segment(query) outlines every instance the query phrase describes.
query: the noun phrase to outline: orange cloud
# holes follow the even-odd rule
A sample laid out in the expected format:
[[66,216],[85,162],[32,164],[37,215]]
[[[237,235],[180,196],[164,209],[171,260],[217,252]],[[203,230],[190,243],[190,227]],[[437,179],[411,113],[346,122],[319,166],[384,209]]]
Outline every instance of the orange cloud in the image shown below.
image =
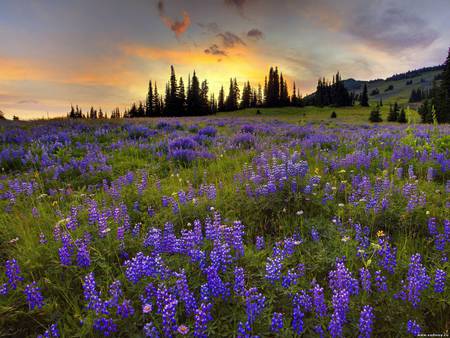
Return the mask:
[[158,8],[159,14],[162,20],[167,27],[174,32],[177,37],[178,37],[182,34],[187,30],[191,23],[190,17],[186,11],[183,12],[183,19],[182,21],[174,20],[169,17],[165,14],[164,5],[162,0],[158,1]]
[[4,80],[8,81],[13,80],[36,80],[45,79],[48,70],[44,70],[43,68],[36,64],[31,61],[22,59],[2,58],[0,56],[0,80]]

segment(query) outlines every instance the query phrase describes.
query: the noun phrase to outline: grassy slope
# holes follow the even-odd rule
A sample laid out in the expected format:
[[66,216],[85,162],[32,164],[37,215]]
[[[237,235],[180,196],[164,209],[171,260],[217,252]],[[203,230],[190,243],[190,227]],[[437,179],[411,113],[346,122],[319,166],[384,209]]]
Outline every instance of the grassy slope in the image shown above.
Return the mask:
[[[431,88],[435,76],[439,74],[442,71],[430,71],[424,73],[420,75],[409,79],[399,80],[395,81],[391,80],[390,81],[380,80],[372,82],[368,82],[368,90],[370,94],[373,89],[378,88],[381,94],[374,96],[369,96],[370,101],[373,103],[378,102],[382,98],[384,103],[390,103],[397,102],[403,104],[407,104],[412,90],[418,88],[427,89]],[[393,90],[385,92],[385,90],[391,85],[395,86]],[[410,85],[406,85],[406,82],[411,80],[414,82]],[[362,90],[362,86],[361,90],[357,90],[354,92],[358,93]]]
[[[261,114],[256,116],[257,109],[247,109],[229,112],[220,113],[216,115],[222,117],[231,116],[261,119],[281,119],[292,123],[321,122],[331,122],[336,121],[348,123],[368,123],[369,114],[374,105],[373,103],[371,107],[363,107],[359,106],[349,107],[323,107],[323,108],[311,106],[299,108],[295,107],[260,108]],[[386,103],[382,108],[382,117],[386,122],[389,107]],[[416,112],[412,111],[412,118],[415,122],[419,122],[420,118]],[[337,114],[337,119],[331,119],[330,116],[334,110]]]

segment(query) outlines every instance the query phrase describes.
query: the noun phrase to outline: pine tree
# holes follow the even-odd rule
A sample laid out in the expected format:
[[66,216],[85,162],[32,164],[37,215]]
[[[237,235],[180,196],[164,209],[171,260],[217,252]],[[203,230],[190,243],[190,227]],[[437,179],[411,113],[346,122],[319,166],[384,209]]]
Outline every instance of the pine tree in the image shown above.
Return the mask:
[[217,107],[218,111],[223,111],[225,110],[224,97],[224,89],[222,85],[221,88],[219,92],[218,101]]
[[185,115],[185,111],[186,99],[184,83],[182,77],[180,77],[178,90],[177,99],[177,113],[179,116],[183,116]]
[[200,109],[199,114],[202,115],[206,115],[210,113],[210,109],[208,97],[208,93],[209,89],[208,85],[207,80],[204,80],[201,85],[200,94],[200,100],[201,104],[200,105]]
[[200,88],[200,84],[197,76],[195,71],[194,70],[193,75],[191,81],[190,89],[188,89],[188,96],[186,101],[187,109],[187,115],[193,116],[194,115],[201,115],[202,105]]
[[450,122],[450,49],[449,47],[447,59],[444,64],[444,69],[442,73],[442,79],[439,87],[437,88],[435,98],[436,114],[436,118],[439,123],[445,123]]
[[138,116],[137,113],[137,108],[136,103],[133,103],[128,113],[128,117],[133,118],[137,117]]
[[148,91],[146,100],[145,113],[146,116],[149,117],[153,115],[154,108],[154,98],[152,86],[152,82],[150,80],[149,82]]
[[257,99],[257,107],[261,107],[263,104],[263,100],[262,89],[260,84],[258,84]]
[[403,106],[398,117],[397,122],[402,123],[406,123],[407,121],[406,117],[406,113],[404,108]]
[[293,93],[291,99],[291,103],[293,106],[297,106],[298,105],[296,93],[296,85],[294,80],[293,85]]
[[362,107],[367,107],[369,106],[368,93],[367,84],[364,84],[363,93],[362,91],[360,103]]
[[391,103],[387,121],[391,122],[395,122],[398,121],[399,115],[399,111],[400,109],[397,103],[396,101],[393,106]]
[[155,81],[155,86],[153,98],[153,103],[154,115],[157,116],[161,116],[162,114],[162,109],[161,102],[162,100],[159,95],[156,82]]
[[369,121],[373,123],[383,122],[382,121],[382,120],[380,112],[380,107],[378,106],[372,110],[370,114]]

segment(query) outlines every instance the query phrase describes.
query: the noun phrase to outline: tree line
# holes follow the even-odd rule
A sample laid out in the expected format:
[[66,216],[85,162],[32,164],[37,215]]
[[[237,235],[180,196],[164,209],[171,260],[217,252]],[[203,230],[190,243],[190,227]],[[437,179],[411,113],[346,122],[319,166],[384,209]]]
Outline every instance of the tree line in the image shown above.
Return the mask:
[[450,123],[450,48],[449,48],[447,57],[443,67],[443,71],[440,77],[440,84],[435,80],[433,83],[433,87],[430,91],[427,97],[419,108],[419,112],[423,123],[431,123],[435,121],[439,123]]
[[[230,78],[227,90],[222,86],[217,97],[209,93],[208,80],[200,80],[195,71],[188,78],[187,87],[182,77],[177,78],[174,67],[170,66],[170,78],[165,87],[164,95],[158,92],[157,82],[149,81],[147,93],[145,100],[134,103],[122,112],[116,107],[110,114],[110,118],[158,117],[181,116],[193,116],[214,114],[218,112],[234,111],[240,109],[266,107],[275,107],[292,106],[301,107],[307,105],[325,106],[329,105],[336,106],[342,106],[353,105],[356,97],[353,93],[348,93],[338,72],[331,82],[321,77],[318,81],[317,91],[307,97],[303,98],[294,81],[292,85],[292,90],[289,90],[286,79],[277,67],[270,67],[268,74],[265,78],[263,87],[259,84],[253,87],[248,80],[240,89],[236,78]],[[83,114],[81,108],[72,106],[68,118],[106,118],[107,114],[92,107],[88,113]]]

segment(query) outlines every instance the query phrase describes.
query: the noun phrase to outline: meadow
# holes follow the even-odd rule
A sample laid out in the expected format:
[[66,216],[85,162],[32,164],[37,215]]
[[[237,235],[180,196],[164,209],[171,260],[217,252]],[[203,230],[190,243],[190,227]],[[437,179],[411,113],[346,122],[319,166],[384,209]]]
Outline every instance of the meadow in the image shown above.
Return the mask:
[[450,125],[424,125],[413,123],[368,125],[369,108],[336,108],[337,119],[330,119],[331,108],[264,108],[258,116],[254,108],[204,117],[152,119],[90,120],[61,120],[26,122],[3,122],[0,126],[0,337],[9,337],[315,337],[404,337],[422,334],[447,334],[450,327],[450,292],[448,287],[450,230]]

